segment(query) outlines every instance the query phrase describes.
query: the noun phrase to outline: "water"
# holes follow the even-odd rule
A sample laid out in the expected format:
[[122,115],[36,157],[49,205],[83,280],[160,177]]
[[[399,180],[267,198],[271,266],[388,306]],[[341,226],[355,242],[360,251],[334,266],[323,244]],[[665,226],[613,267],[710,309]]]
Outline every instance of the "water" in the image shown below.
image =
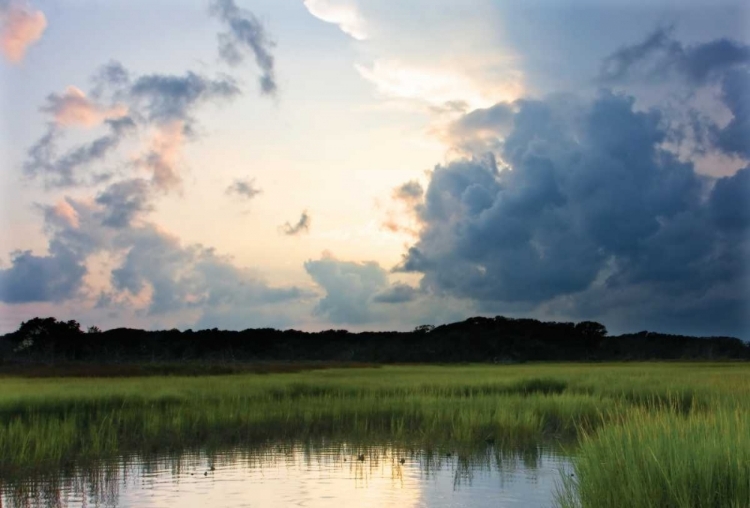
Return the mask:
[[561,474],[569,474],[570,463],[568,459],[547,449],[539,448],[524,452],[502,452],[491,447],[465,456],[451,451],[432,452],[384,446],[354,447],[344,444],[330,445],[270,445],[252,450],[236,450],[220,453],[201,452],[176,456],[128,457],[85,468],[74,468],[51,475],[0,480],[0,498],[2,508],[29,507],[182,507],[189,508],[230,507],[435,507],[550,507]]

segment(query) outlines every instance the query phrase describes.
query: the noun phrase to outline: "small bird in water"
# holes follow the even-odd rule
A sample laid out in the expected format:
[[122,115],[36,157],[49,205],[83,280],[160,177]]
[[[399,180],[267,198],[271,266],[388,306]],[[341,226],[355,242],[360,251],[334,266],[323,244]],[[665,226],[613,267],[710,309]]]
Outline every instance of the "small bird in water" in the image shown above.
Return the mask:
[[208,474],[208,472],[204,472],[204,476],[207,476]]
[[404,464],[405,462],[405,458],[401,458],[400,461],[401,464]]
[[361,454],[358,456],[358,460],[363,462],[365,459],[365,455],[363,454]]
[[212,465],[210,468],[210,471],[215,471],[215,466]]

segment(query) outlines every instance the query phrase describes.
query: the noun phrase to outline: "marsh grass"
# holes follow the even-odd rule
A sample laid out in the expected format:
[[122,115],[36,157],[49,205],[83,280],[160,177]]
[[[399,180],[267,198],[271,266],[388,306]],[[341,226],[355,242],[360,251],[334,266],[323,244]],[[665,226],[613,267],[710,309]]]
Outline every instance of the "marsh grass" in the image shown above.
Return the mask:
[[168,376],[89,379],[70,378],[38,379],[7,377],[0,381],[0,476],[19,476],[34,470],[68,467],[72,463],[138,453],[170,453],[199,448],[212,449],[269,442],[325,439],[364,443],[383,442],[422,447],[445,447],[465,451],[489,444],[498,449],[532,447],[541,442],[561,442],[574,451],[575,476],[564,480],[558,500],[562,506],[623,506],[616,501],[628,500],[628,506],[750,506],[747,468],[750,463],[750,367],[735,363],[657,364],[545,364],[510,366],[440,366],[332,369],[264,375],[250,374],[194,377]]
[[596,434],[584,437],[575,462],[575,476],[565,478],[558,496],[559,505],[565,508],[580,507],[647,507],[702,508],[714,507],[743,508],[750,506],[750,419],[747,411],[735,409],[685,415],[663,411],[653,414],[642,410],[634,412],[627,421],[600,429]]

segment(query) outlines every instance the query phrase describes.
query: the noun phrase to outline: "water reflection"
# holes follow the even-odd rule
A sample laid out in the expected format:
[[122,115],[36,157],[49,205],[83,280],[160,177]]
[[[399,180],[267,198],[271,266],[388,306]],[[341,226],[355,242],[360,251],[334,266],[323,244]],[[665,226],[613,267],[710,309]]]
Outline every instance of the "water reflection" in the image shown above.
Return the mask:
[[0,507],[186,507],[295,506],[318,507],[346,504],[361,507],[375,507],[540,506],[550,506],[555,488],[561,474],[569,469],[568,459],[546,448],[509,452],[490,447],[470,452],[447,449],[421,449],[391,445],[369,446],[324,443],[272,444],[228,451],[187,453],[176,456],[132,456],[85,466],[71,466],[54,474],[39,474],[0,479]]

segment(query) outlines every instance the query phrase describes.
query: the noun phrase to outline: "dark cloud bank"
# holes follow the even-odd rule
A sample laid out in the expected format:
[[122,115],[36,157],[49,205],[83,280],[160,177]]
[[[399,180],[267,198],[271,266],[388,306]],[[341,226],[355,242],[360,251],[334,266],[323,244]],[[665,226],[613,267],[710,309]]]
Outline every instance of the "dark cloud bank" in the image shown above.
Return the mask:
[[[675,333],[750,337],[750,273],[750,166],[722,179],[697,174],[692,163],[681,160],[664,145],[676,136],[670,113],[657,108],[640,110],[631,96],[604,89],[591,102],[562,94],[539,100],[520,100],[469,112],[451,124],[446,134],[457,149],[474,156],[433,168],[426,190],[414,180],[396,188],[392,197],[409,205],[423,228],[395,271],[422,274],[419,289],[404,285],[387,286],[384,272],[378,266],[326,259],[306,264],[306,270],[327,293],[316,310],[338,324],[372,322],[388,303],[434,302],[441,296],[476,303],[477,313],[526,315],[559,320],[599,320],[616,333],[649,329]],[[621,49],[608,59],[599,80],[618,85],[653,79],[696,90],[707,85],[714,87],[733,118],[723,126],[694,114],[694,126],[704,134],[703,149],[747,159],[749,143],[748,48],[728,40],[686,47],[671,39],[669,31],[660,30],[640,44]]]
[[[750,166],[731,176],[717,179],[696,174],[692,163],[681,161],[662,146],[670,134],[661,110],[637,111],[630,96],[602,91],[594,101],[586,105],[570,97],[520,101],[470,113],[456,124],[464,141],[474,125],[480,130],[496,129],[492,146],[503,164],[491,156],[477,157],[435,167],[423,201],[415,210],[424,227],[417,242],[410,248],[397,270],[422,273],[421,290],[476,300],[488,312],[524,306],[527,312],[577,319],[598,319],[621,331],[645,328],[691,334],[732,334],[750,339],[748,261],[750,257]],[[733,118],[726,126],[706,125],[713,150],[746,157],[750,146],[748,48],[726,40],[685,48],[660,31],[642,44],[617,51],[606,64],[609,81],[629,79],[658,48],[660,73],[669,71],[694,86],[716,85]]]

